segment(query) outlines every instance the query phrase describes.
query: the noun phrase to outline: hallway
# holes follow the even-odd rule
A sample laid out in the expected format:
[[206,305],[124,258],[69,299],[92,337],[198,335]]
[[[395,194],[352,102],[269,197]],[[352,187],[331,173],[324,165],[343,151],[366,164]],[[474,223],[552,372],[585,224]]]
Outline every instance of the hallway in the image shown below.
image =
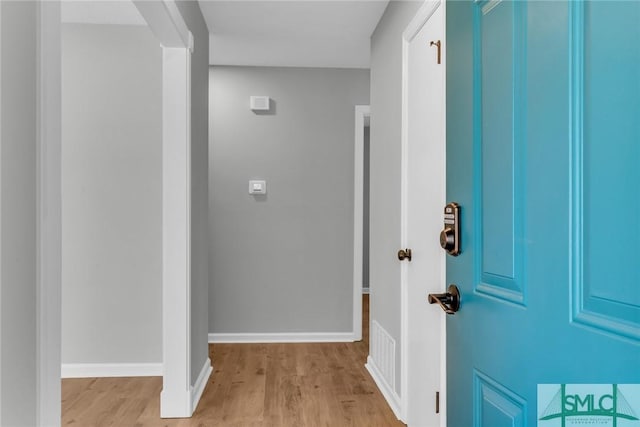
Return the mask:
[[363,299],[363,341],[354,343],[280,344],[218,344],[208,346],[215,370],[207,385],[197,410],[192,419],[160,420],[159,415],[159,394],[163,385],[161,377],[66,379],[62,381],[62,409],[64,426],[130,426],[143,427],[176,426],[282,427],[289,426],[356,426],[369,427],[404,426],[396,418],[364,367],[368,351],[368,294]]

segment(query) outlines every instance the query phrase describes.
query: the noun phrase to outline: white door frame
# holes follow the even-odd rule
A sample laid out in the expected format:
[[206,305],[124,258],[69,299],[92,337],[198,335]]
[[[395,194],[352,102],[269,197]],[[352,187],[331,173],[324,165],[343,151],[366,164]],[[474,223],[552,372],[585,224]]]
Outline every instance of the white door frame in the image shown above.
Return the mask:
[[[409,58],[409,46],[411,42],[434,14],[439,7],[443,7],[443,21],[446,22],[445,5],[444,1],[439,0],[431,1],[427,0],[419,9],[404,31],[402,38],[402,113],[401,136],[402,158],[401,175],[401,206],[402,212],[406,212],[408,200],[407,190],[408,178],[407,172],[408,158],[408,130]],[[408,327],[411,317],[409,310],[409,295],[407,283],[407,265],[403,264],[401,273],[401,414],[403,420],[407,422],[408,408],[412,401],[425,406],[424,402],[429,402],[436,397],[428,394],[421,396],[409,396],[408,382],[411,375],[409,363],[409,355],[413,352]],[[446,427],[446,331],[445,322],[442,322],[439,345],[441,353],[440,380],[440,427]],[[403,245],[407,240],[407,226],[404,214],[401,220],[401,238]],[[443,254],[441,258],[442,268],[441,283],[444,290],[445,276],[445,257]],[[446,181],[446,176],[433,176],[433,182],[440,182],[444,189]],[[443,85],[443,113],[446,112],[446,87]],[[442,65],[446,67],[445,47],[443,45],[442,54]],[[446,138],[442,138],[442,144],[446,144]],[[443,35],[447,33],[443,24]],[[441,43],[445,43],[444,36]],[[446,68],[443,71],[446,76]]]
[[354,195],[353,266],[353,340],[358,341],[362,340],[362,297],[363,289],[362,283],[363,277],[362,273],[363,263],[363,226],[364,180],[364,130],[366,118],[370,117],[370,106],[366,105],[357,105],[355,108],[355,128],[354,151]]
[[[193,37],[173,0],[149,1],[139,0],[134,2],[163,47],[163,285],[163,389],[161,397],[161,417],[190,417],[194,411],[197,400],[191,385],[190,370],[191,355],[190,340],[191,303],[190,294],[190,201],[191,91],[191,54],[193,50]],[[61,358],[61,130],[60,107],[61,103],[60,58],[60,0],[39,1],[38,43],[38,70],[38,193],[37,340],[37,425],[59,425],[61,412]]]

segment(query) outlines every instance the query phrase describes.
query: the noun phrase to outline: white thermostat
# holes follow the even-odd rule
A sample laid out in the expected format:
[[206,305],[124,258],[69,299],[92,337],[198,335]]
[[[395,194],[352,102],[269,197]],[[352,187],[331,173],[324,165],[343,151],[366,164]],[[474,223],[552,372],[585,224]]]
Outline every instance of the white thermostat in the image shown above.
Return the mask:
[[249,183],[249,194],[255,195],[258,194],[266,194],[266,181],[262,180],[250,180]]
[[270,108],[270,100],[269,96],[250,96],[250,109],[254,111],[268,111]]

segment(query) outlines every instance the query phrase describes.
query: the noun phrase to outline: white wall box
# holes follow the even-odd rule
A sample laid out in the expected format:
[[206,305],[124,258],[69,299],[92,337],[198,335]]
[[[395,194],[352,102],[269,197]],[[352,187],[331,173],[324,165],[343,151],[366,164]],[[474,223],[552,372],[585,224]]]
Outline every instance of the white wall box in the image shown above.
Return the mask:
[[250,96],[250,106],[251,110],[256,111],[268,111],[270,108],[270,98],[267,96]]
[[249,194],[255,195],[260,194],[266,194],[266,181],[262,180],[250,180],[249,183]]

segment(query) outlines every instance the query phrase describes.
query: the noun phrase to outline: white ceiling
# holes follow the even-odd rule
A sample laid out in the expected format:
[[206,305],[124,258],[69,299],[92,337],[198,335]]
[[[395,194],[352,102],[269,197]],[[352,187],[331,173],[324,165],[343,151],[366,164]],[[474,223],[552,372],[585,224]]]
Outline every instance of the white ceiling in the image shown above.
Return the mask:
[[[210,64],[217,65],[278,66],[356,68],[370,68],[370,37],[390,0],[198,0],[210,32]],[[143,18],[130,0],[62,0],[62,22],[69,23],[147,25]]]
[[112,24],[125,25],[146,25],[146,22],[131,0],[63,0],[61,3],[61,22],[66,23]]
[[238,0],[198,0],[210,32],[210,65],[284,66],[354,68],[370,68],[370,38],[386,7],[389,0],[287,0],[283,1],[263,0],[254,1]]

